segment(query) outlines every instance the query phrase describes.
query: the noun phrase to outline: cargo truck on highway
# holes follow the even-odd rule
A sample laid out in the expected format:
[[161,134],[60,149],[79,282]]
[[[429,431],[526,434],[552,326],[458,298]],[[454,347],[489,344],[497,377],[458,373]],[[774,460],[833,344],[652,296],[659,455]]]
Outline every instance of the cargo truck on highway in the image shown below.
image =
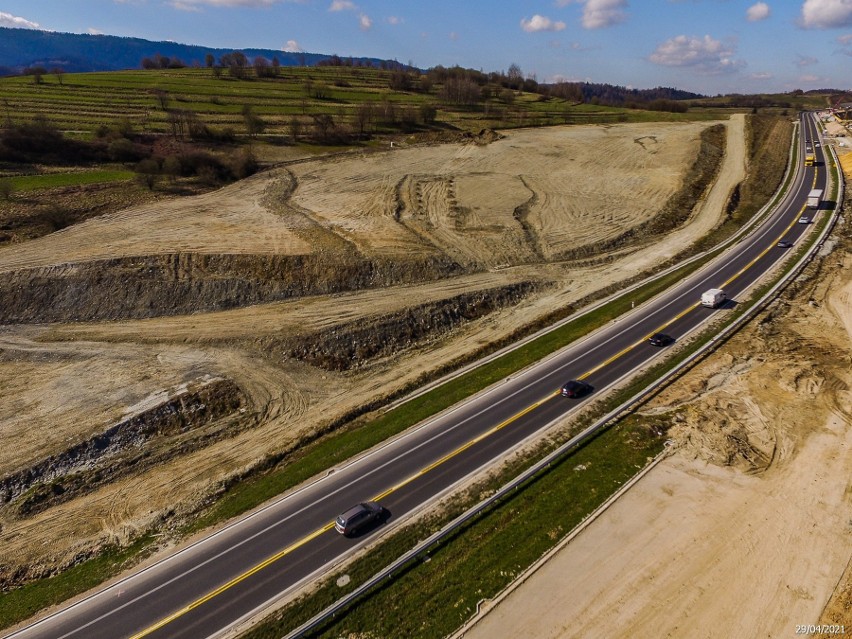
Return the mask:
[[819,208],[823,193],[823,189],[814,189],[809,192],[807,203],[808,208]]
[[814,166],[815,164],[815,155],[812,153],[808,153],[805,157],[804,165],[807,166]]
[[726,301],[727,297],[723,289],[714,288],[706,291],[701,295],[701,303],[703,307],[715,308]]

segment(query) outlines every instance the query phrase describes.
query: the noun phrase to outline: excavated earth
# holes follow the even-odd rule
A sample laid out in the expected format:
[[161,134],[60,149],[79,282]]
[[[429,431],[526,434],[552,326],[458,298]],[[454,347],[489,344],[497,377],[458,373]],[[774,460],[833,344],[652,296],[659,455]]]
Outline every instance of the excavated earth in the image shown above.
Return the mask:
[[170,201],[143,204],[76,224],[33,241],[0,247],[0,433],[6,443],[0,453],[0,586],[8,587],[61,570],[113,543],[124,544],[146,530],[168,535],[233,478],[359,410],[398,393],[452,361],[467,358],[587,296],[667,261],[719,222],[734,188],[745,177],[745,119],[738,115],[723,123],[660,123],[522,130],[457,143],[293,161],[212,193]]

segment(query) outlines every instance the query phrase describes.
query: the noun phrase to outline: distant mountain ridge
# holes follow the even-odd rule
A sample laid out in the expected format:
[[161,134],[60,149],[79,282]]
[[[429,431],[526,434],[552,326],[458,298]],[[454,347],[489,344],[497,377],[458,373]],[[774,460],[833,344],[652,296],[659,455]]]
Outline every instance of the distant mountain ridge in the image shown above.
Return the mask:
[[[190,66],[197,62],[203,65],[205,57],[209,52],[218,60],[221,55],[237,50],[242,52],[250,59],[261,55],[271,61],[276,56],[282,66],[312,66],[333,56],[324,54],[251,48],[239,49],[217,48],[163,41],[156,41],[107,35],[97,35],[61,33],[19,28],[0,27],[0,76],[20,73],[25,67],[42,66],[48,69],[60,67],[67,72],[105,71],[141,68],[141,59],[159,54],[170,58],[175,57]],[[379,65],[384,61],[376,58],[353,58],[353,60]]]

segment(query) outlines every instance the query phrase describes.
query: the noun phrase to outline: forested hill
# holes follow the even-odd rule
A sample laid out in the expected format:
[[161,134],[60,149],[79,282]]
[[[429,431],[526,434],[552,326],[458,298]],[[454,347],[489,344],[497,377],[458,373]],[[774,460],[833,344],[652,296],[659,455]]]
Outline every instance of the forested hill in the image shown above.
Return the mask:
[[[66,72],[103,71],[140,68],[142,59],[161,55],[189,66],[195,63],[204,65],[206,54],[211,54],[217,59],[233,50],[166,42],[160,42],[106,35],[59,33],[28,29],[0,27],[0,75],[19,73],[25,68],[39,66],[47,69],[60,68]],[[312,66],[331,57],[331,55],[263,49],[241,49],[250,60],[259,56],[272,60],[276,56],[282,66]],[[356,58],[355,62],[368,63],[380,67],[384,61],[371,58]]]

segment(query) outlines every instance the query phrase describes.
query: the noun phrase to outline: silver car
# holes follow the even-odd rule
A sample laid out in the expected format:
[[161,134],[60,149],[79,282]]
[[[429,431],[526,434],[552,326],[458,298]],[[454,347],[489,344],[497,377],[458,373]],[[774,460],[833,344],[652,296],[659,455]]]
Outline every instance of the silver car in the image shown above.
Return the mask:
[[362,502],[344,512],[336,517],[335,522],[335,529],[345,536],[355,535],[358,531],[380,520],[384,513],[383,507],[374,502]]

